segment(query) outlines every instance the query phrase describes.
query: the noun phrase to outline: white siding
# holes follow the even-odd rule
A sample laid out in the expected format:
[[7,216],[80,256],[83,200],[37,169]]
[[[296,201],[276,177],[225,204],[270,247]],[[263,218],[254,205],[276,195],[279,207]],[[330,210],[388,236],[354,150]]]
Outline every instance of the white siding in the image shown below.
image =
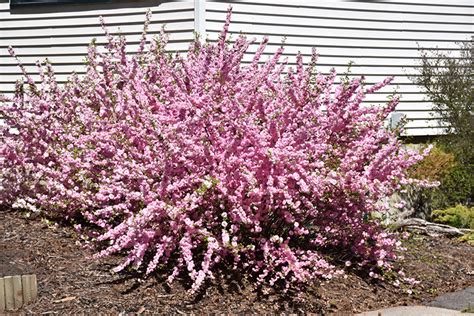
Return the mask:
[[42,6],[27,6],[11,9],[7,0],[0,0],[0,93],[9,94],[13,92],[15,81],[20,78],[21,74],[15,60],[9,56],[7,49],[9,45],[13,46],[17,54],[30,73],[38,73],[35,64],[37,60],[49,59],[53,64],[59,81],[64,82],[73,69],[79,73],[84,72],[83,61],[87,51],[87,47],[93,38],[97,39],[97,44],[105,44],[105,37],[99,23],[99,17],[103,16],[110,32],[115,34],[119,32],[126,35],[128,44],[127,48],[129,52],[136,51],[141,36],[146,11],[151,8],[153,15],[149,31],[150,38],[159,33],[163,24],[170,37],[168,49],[172,51],[185,51],[193,38],[194,22],[194,1],[145,1],[141,0],[133,1],[129,0],[99,3],[54,5]]
[[[70,5],[60,5],[11,9],[7,0],[0,0],[0,93],[13,93],[14,83],[21,75],[14,59],[8,56],[7,47],[12,45],[28,70],[34,73],[36,60],[48,58],[54,65],[58,79],[64,82],[73,69],[81,74],[83,70],[82,62],[88,45],[92,38],[97,38],[99,45],[106,41],[99,25],[99,16],[104,16],[111,32],[121,32],[127,36],[130,52],[136,50],[142,29],[145,13],[149,7],[154,13],[149,35],[157,34],[164,23],[170,35],[169,51],[185,51],[192,37],[197,24],[201,32],[205,28],[209,40],[214,41],[222,27],[228,6],[232,4],[234,13],[230,31],[236,34],[241,31],[260,40],[266,34],[271,40],[265,55],[270,56],[280,45],[285,36],[285,55],[289,57],[290,64],[295,62],[294,56],[299,50],[307,59],[310,55],[312,47],[316,47],[319,54],[319,69],[326,73],[333,65],[341,74],[346,70],[349,61],[353,61],[352,74],[366,76],[368,83],[375,83],[390,75],[395,75],[394,85],[368,98],[367,103],[385,102],[386,98],[396,87],[403,98],[397,110],[406,114],[410,120],[407,131],[409,135],[427,135],[440,133],[436,119],[437,115],[419,87],[412,84],[409,76],[415,74],[413,67],[420,61],[418,47],[437,47],[443,50],[457,50],[456,42],[469,41],[474,34],[474,2],[470,0],[387,0],[383,1],[303,0],[260,0],[218,1],[190,0],[173,1],[137,0],[116,0],[112,2]],[[196,24],[194,10],[197,3],[206,20]],[[250,53],[255,51],[255,46],[249,49]]]
[[436,114],[419,87],[412,84],[408,76],[416,74],[413,67],[419,63],[419,54],[418,47],[437,47],[442,50],[454,50],[454,56],[459,52],[455,42],[469,41],[474,34],[474,2],[470,0],[458,0],[452,1],[430,0],[349,1],[337,0],[314,1],[306,0],[283,1],[275,0],[261,0],[221,1],[217,0],[208,2],[206,9],[206,27],[209,40],[216,40],[225,18],[225,12],[230,4],[234,7],[230,32],[236,34],[242,32],[250,37],[255,37],[260,40],[264,35],[269,35],[270,41],[266,55],[271,55],[281,44],[282,38],[285,37],[285,53],[289,58],[290,64],[294,64],[294,56],[299,50],[308,59],[310,55],[312,47],[316,47],[319,54],[319,69],[327,73],[331,67],[335,67],[340,74],[346,71],[349,61],[353,61],[352,74],[365,76],[368,83],[374,83],[389,75],[396,76],[392,86],[368,98],[367,103],[385,102],[387,97],[396,87],[402,98],[397,110],[408,116],[407,135],[428,135],[440,133]]

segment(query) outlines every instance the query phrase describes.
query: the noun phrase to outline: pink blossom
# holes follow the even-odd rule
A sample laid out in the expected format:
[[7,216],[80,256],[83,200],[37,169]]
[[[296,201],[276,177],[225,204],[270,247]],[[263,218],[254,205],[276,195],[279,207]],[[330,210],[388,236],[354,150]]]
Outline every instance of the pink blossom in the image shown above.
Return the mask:
[[395,132],[384,128],[384,120],[398,103],[397,97],[384,106],[365,107],[362,103],[366,95],[377,91],[390,83],[391,77],[371,87],[364,86],[362,78],[354,78],[347,84],[335,85],[336,72],[326,75],[313,71],[317,56],[313,53],[311,65],[304,66],[301,54],[297,58],[297,68],[283,76],[286,65],[281,47],[267,62],[260,61],[268,40],[261,43],[250,65],[241,62],[252,42],[240,35],[231,46],[228,42],[230,12],[217,44],[193,42],[186,56],[170,55],[166,52],[167,36],[163,33],[146,46],[146,30],[151,17],[148,13],[138,54],[127,55],[125,38],[112,36],[101,21],[108,40],[104,51],[91,44],[88,50],[85,76],[72,74],[67,85],[58,85],[50,64],[43,65],[41,81],[35,82],[20,63],[25,79],[12,98],[2,97],[0,111],[6,122],[0,128],[3,141],[0,145],[0,204],[9,205],[22,198],[39,210],[69,219],[80,218],[89,224],[79,227],[85,235],[92,233],[95,237],[87,242],[96,246],[99,258],[123,252],[126,256],[117,271],[129,266],[144,267],[149,274],[162,265],[171,265],[167,281],[172,283],[179,273],[187,273],[193,281],[192,291],[197,290],[216,270],[219,262],[243,273],[253,274],[260,283],[305,284],[316,278],[330,278],[340,273],[323,255],[329,249],[342,249],[352,257],[351,262],[366,269],[391,270],[397,246],[395,235],[385,233],[379,222],[369,219],[372,212],[379,211],[379,201],[408,185],[419,184],[407,177],[406,170],[426,154],[404,149]]

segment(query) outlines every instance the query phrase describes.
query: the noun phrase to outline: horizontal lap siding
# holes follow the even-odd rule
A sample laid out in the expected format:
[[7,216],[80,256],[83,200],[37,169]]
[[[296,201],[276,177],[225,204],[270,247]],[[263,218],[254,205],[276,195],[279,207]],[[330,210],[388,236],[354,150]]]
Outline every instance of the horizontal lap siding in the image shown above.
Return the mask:
[[[306,61],[310,57],[312,47],[316,47],[319,55],[318,69],[326,74],[334,66],[339,73],[345,73],[349,61],[353,62],[351,73],[355,75],[364,75],[368,84],[376,83],[389,75],[395,76],[394,83],[380,92],[368,97],[365,104],[370,105],[385,102],[389,94],[396,90],[401,94],[401,104],[396,108],[410,119],[407,128],[408,135],[427,135],[440,133],[437,123],[437,115],[419,87],[413,85],[410,76],[416,75],[414,68],[420,61],[418,47],[434,47],[446,51],[453,50],[453,58],[457,58],[459,53],[455,42],[469,41],[473,33],[473,5],[471,0],[454,0],[449,2],[440,0],[390,0],[381,2],[329,0],[321,1],[300,0],[290,1],[259,1],[242,0],[238,1],[207,1],[206,6],[206,30],[211,41],[216,39],[224,21],[226,8],[231,4],[234,8],[233,21],[229,30],[235,35],[241,31],[259,41],[265,35],[269,36],[270,42],[262,59],[268,59],[281,44],[282,38],[285,37],[285,57],[289,57],[289,64],[294,66],[296,53],[300,50]],[[105,38],[99,24],[99,16],[103,15],[111,32],[124,34],[128,41],[128,51],[132,53],[137,50],[146,10],[151,5],[153,20],[149,32],[150,36],[157,35],[164,24],[170,35],[169,51],[185,51],[193,37],[194,21],[194,1],[120,1],[109,3],[48,6],[41,9],[37,7],[11,11],[7,0],[0,0],[0,92],[9,94],[13,92],[15,82],[21,75],[14,59],[8,56],[7,47],[12,44],[28,71],[36,73],[35,62],[47,58],[53,63],[59,81],[64,82],[72,71],[84,73],[83,60],[91,39],[96,38],[99,45],[105,43]],[[249,47],[249,53],[255,52],[257,45]],[[243,61],[247,64],[252,58],[248,54]]]
[[[459,50],[455,42],[469,41],[474,34],[474,3],[470,0],[442,1],[438,0],[396,1],[344,1],[340,0],[312,1],[307,0],[285,1],[258,1],[242,0],[240,1],[212,1],[207,3],[206,24],[209,40],[216,40],[225,18],[225,12],[230,4],[234,7],[230,31],[234,37],[241,32],[260,41],[264,35],[268,35],[270,41],[263,59],[269,58],[285,38],[285,56],[289,58],[289,64],[294,66],[296,53],[300,50],[306,61],[310,57],[312,47],[316,47],[319,56],[318,69],[326,74],[332,66],[340,73],[346,72],[348,62],[353,61],[351,73],[355,75],[365,75],[367,83],[375,83],[390,75],[395,76],[393,84],[382,91],[367,98],[367,104],[382,103],[396,89],[401,95],[401,101],[397,109],[408,117],[407,135],[433,135],[441,132],[437,120],[438,116],[420,89],[411,82],[410,77],[417,74],[414,68],[420,61],[418,47],[433,48],[452,52],[453,59],[459,57]],[[254,45],[248,52],[254,52],[258,46]],[[244,59],[250,61],[250,55]]]
[[0,93],[9,94],[13,92],[16,80],[21,79],[21,74],[15,60],[9,56],[7,49],[11,44],[29,72],[33,74],[38,73],[35,64],[37,60],[43,60],[47,58],[53,65],[59,81],[64,82],[72,71],[79,73],[84,73],[83,61],[87,51],[87,47],[93,38],[97,39],[98,46],[107,42],[104,33],[100,26],[99,17],[103,16],[110,32],[114,34],[122,33],[127,39],[127,51],[132,53],[138,49],[146,12],[150,8],[153,14],[152,21],[148,32],[149,38],[160,33],[163,25],[169,36],[168,51],[186,51],[193,38],[194,20],[194,1],[117,1],[117,3],[100,3],[71,5],[29,6],[19,9],[10,10],[8,1],[0,0]]

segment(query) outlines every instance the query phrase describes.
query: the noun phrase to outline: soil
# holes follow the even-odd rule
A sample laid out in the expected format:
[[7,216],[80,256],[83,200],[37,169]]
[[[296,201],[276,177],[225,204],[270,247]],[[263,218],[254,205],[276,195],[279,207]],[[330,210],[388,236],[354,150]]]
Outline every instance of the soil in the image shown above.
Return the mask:
[[366,277],[350,272],[328,281],[318,282],[298,294],[283,294],[272,289],[257,291],[249,281],[237,281],[231,277],[217,278],[198,295],[189,295],[184,280],[176,282],[170,289],[157,276],[144,279],[137,275],[112,273],[111,269],[120,261],[118,256],[99,261],[90,259],[92,251],[82,248],[72,227],[53,224],[39,217],[12,211],[0,211],[0,275],[37,274],[39,298],[18,312],[29,314],[178,314],[273,314],[277,313],[320,314],[336,313],[341,315],[398,305],[410,305],[433,300],[438,295],[474,286],[474,247],[446,238],[415,235],[404,242],[408,249],[400,263],[408,277],[413,277],[422,282],[410,291],[406,286],[396,287],[388,282],[372,282]]

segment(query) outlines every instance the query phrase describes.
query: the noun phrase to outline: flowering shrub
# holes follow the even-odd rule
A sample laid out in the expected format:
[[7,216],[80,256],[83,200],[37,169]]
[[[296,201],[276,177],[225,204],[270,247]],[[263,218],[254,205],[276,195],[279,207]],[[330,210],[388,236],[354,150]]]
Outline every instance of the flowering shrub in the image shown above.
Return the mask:
[[301,54],[297,56],[297,67],[284,76],[286,61],[280,62],[283,49],[279,49],[269,61],[259,63],[268,39],[263,40],[250,65],[241,64],[244,53],[253,42],[240,35],[232,46],[226,43],[231,11],[216,44],[192,43],[186,56],[170,55],[164,51],[167,40],[165,34],[146,45],[146,26],[138,52],[132,56],[127,55],[124,37],[113,37],[103,26],[109,41],[103,53],[93,45],[89,46],[86,73],[83,77],[73,74],[67,84],[59,87],[50,64],[40,68],[41,80],[38,84],[24,71],[26,84],[18,84],[14,98],[5,98],[0,109],[7,122],[1,130],[4,141],[1,145],[1,204],[11,205],[20,197],[35,208],[67,218],[82,218],[97,231],[91,240],[100,249],[97,258],[125,252],[126,257],[117,270],[130,266],[145,267],[147,275],[165,264],[173,266],[168,279],[170,283],[180,273],[186,273],[193,280],[192,290],[197,290],[221,263],[255,277],[258,283],[301,284],[318,277],[330,278],[338,271],[323,253],[337,249],[345,253],[345,263],[376,272],[391,269],[398,242],[370,217],[371,212],[385,210],[378,201],[410,181],[405,174],[408,168],[422,158],[422,154],[402,148],[394,132],[383,128],[384,120],[398,103],[396,97],[383,107],[361,105],[365,96],[386,86],[392,79],[366,88],[361,77],[336,86],[336,72],[326,75],[314,71],[315,53],[309,66],[304,67]]

